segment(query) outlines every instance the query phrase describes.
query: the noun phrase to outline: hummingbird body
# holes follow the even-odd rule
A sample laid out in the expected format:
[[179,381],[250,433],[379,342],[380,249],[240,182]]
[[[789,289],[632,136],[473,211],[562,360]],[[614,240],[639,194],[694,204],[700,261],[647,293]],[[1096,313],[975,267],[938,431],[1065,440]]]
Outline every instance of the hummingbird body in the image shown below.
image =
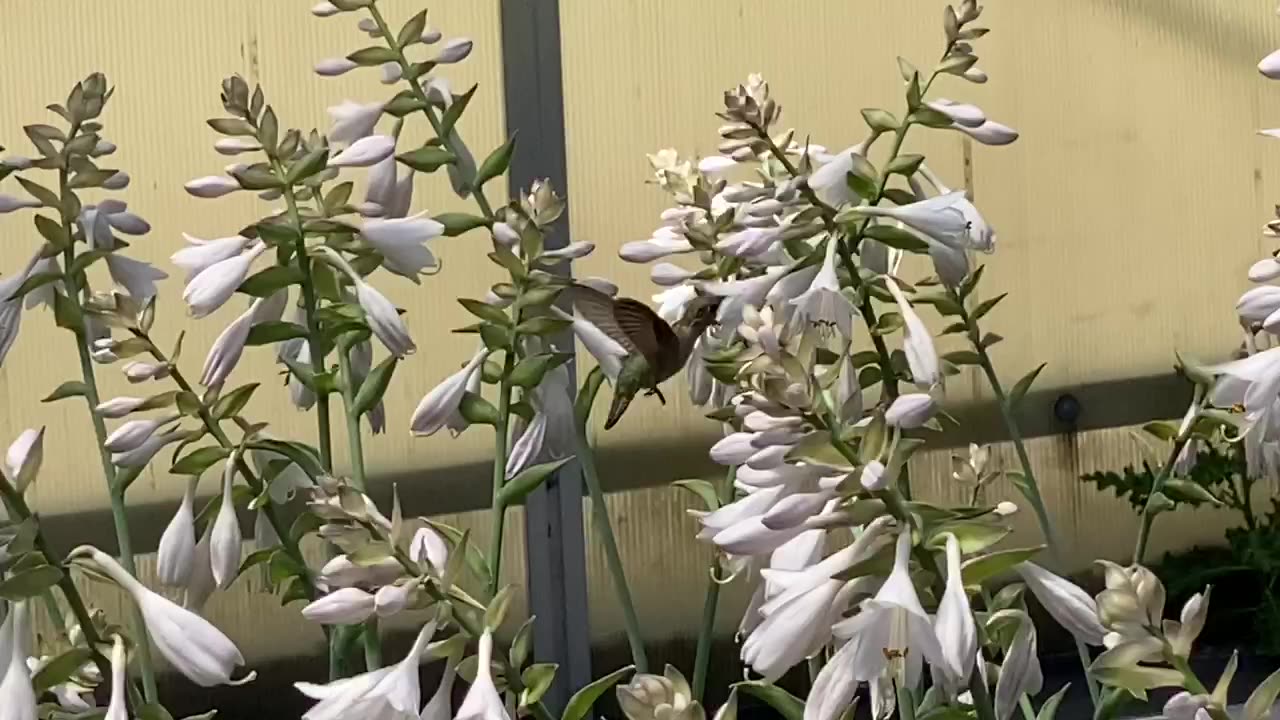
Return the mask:
[[664,405],[665,401],[658,386],[684,368],[698,338],[714,322],[720,298],[700,295],[687,305],[684,316],[672,327],[645,304],[630,298],[616,298],[584,285],[572,284],[565,289],[574,306],[585,318],[629,352],[614,383],[614,396],[605,425],[606,430],[615,426],[638,391],[648,389],[647,395],[656,394]]

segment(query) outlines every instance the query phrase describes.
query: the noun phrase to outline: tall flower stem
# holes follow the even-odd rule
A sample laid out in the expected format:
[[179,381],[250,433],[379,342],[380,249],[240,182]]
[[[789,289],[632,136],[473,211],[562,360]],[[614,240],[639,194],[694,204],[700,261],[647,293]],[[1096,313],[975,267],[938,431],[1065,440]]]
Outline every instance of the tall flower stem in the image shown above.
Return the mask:
[[[718,555],[713,558],[708,570],[709,576],[705,593],[703,612],[697,642],[692,687],[693,699],[699,701],[703,699],[713,640],[721,582],[717,576],[719,561]],[[737,466],[730,466],[723,483],[717,487],[717,495],[722,507],[732,499],[734,483],[736,479]]]
[[[109,499],[121,565],[133,576],[137,574],[125,504],[124,489],[118,486],[115,467],[105,446],[107,435],[104,419],[95,411],[100,399],[85,324],[85,315],[80,298],[82,288],[75,273],[70,272],[75,260],[74,236],[76,219],[70,211],[72,195],[68,182],[68,170],[64,167],[59,170],[60,203],[58,208],[61,222],[69,242],[63,253],[67,300],[76,320],[73,329],[84,388],[84,393],[94,430],[104,477],[107,484]],[[150,648],[150,642],[140,609],[134,606],[132,610],[132,628],[137,642],[140,671],[145,699],[151,704],[159,700]],[[67,137],[73,137],[79,132],[80,124],[74,122]]]
[[638,673],[648,673],[648,662],[638,619],[605,500],[595,461],[595,456],[586,434],[591,410],[603,380],[603,371],[597,366],[591,371],[583,385],[576,402],[578,413],[575,424],[575,452],[591,497],[593,524],[604,547],[607,564],[616,596],[623,612],[624,625],[634,664]]
[[500,583],[500,578],[506,509],[506,505],[501,492],[505,482],[508,457],[509,421],[512,389],[510,377],[515,365],[515,340],[506,350],[502,376],[499,385],[499,398],[495,428],[493,469],[492,474],[492,513],[489,567],[491,574],[488,591],[491,597],[497,594]]
[[[62,572],[57,584],[78,622],[94,663],[104,678],[111,677],[110,661],[97,649],[102,643],[85,604],[69,573]],[[23,520],[32,519],[36,522],[35,547],[51,562],[55,561],[55,556],[47,539],[34,514],[26,503],[22,494],[18,492],[5,476],[0,471],[0,497],[12,516]],[[57,608],[55,601],[52,605]]]
[[1165,483],[1170,477],[1177,459],[1190,439],[1191,431],[1195,421],[1205,406],[1208,397],[1203,385],[1196,384],[1193,400],[1184,417],[1168,458],[1153,481],[1152,487],[1143,510],[1133,557],[1133,564],[1138,565],[1143,564],[1153,522],[1159,511],[1154,502],[1157,495],[1163,488]]
[[[356,489],[362,493],[367,493],[367,482],[359,414],[355,405],[356,385],[350,359],[350,346],[339,346],[338,353],[341,391],[344,407],[351,471],[351,480]],[[376,616],[371,618],[365,622],[363,635],[366,669],[373,670],[381,667],[382,661],[381,646]]]
[[[997,401],[1002,419],[1015,450],[1021,469],[1022,481],[1013,483],[1031,505],[1051,555],[1060,564],[1062,560],[1060,548],[1017,420],[1013,401],[1003,387],[986,346],[982,342],[982,334],[977,320],[965,305],[964,301],[953,288],[948,291],[967,329],[967,336],[979,360],[979,364]],[[1075,638],[1076,649],[1082,666],[1085,681],[1093,706],[1097,706],[1100,700],[1099,690],[1088,669],[1091,663],[1089,652],[1082,640]]]

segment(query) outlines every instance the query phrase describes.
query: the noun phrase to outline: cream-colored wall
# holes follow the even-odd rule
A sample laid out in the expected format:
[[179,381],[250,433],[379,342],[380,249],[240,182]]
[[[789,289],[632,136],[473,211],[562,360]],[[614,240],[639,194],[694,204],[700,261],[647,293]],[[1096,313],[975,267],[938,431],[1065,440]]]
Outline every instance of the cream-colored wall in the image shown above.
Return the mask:
[[[991,2],[985,19],[994,31],[977,45],[992,82],[980,87],[944,79],[940,94],[977,103],[1023,136],[1007,148],[973,147],[974,188],[981,208],[1000,233],[998,251],[988,261],[986,291],[1012,293],[988,323],[1008,339],[995,351],[1010,379],[1043,359],[1051,363],[1039,382],[1046,387],[1166,372],[1175,348],[1206,359],[1222,358],[1237,339],[1230,313],[1248,265],[1268,248],[1256,232],[1280,191],[1280,150],[1252,132],[1280,122],[1280,98],[1252,67],[1280,41],[1280,28],[1267,1]],[[561,9],[572,234],[600,247],[577,271],[612,277],[633,297],[653,294],[645,269],[618,261],[617,247],[650,234],[665,198],[647,180],[645,154],[666,146],[701,155],[714,153],[720,92],[762,71],[785,110],[785,121],[835,150],[862,139],[861,107],[900,108],[897,53],[924,65],[939,51],[941,2],[677,2],[673,0],[562,0]],[[325,106],[390,94],[366,72],[325,80],[310,73],[312,62],[359,47],[363,38],[350,18],[315,19],[308,0],[79,3],[7,0],[0,9],[0,66],[5,68],[0,144],[24,152],[23,124],[48,121],[43,109],[91,71],[102,70],[117,89],[106,114],[106,136],[121,146],[114,160],[135,178],[124,197],[155,229],[135,244],[136,255],[168,269],[156,336],[169,339],[185,328],[184,370],[195,376],[205,351],[238,307],[192,322],[180,302],[181,278],[166,258],[182,246],[181,231],[212,238],[234,231],[271,206],[248,198],[197,200],[182,192],[182,182],[225,166],[203,121],[219,114],[218,82],[232,72],[264,85],[269,100],[289,125],[325,127]],[[413,440],[404,429],[417,398],[471,353],[470,341],[447,331],[468,321],[452,297],[479,296],[498,275],[483,257],[486,241],[478,235],[435,242],[444,272],[418,286],[392,279],[381,284],[404,309],[420,351],[401,366],[387,404],[391,430],[367,445],[372,474],[449,467],[484,460],[490,440],[485,432]],[[50,456],[31,500],[46,515],[100,509],[106,502],[83,408],[73,400],[45,406],[38,399],[77,370],[69,340],[46,313],[29,313],[18,344],[0,371],[0,439],[45,424]],[[693,548],[683,498],[665,487],[612,496],[629,568],[655,638],[691,628],[701,602],[701,592],[668,593],[673,581],[701,587],[707,551]],[[1135,453],[1119,430],[1037,440],[1033,444],[1045,491],[1065,536],[1078,538],[1072,559],[1123,554],[1132,542],[1132,516],[1114,500],[1081,490],[1074,478],[1081,470],[1117,466]],[[431,24],[478,41],[473,57],[448,73],[456,88],[482,85],[460,128],[479,156],[503,139],[498,2],[431,2]],[[675,380],[666,409],[644,398],[601,444],[646,453],[651,462],[612,468],[633,483],[656,485],[706,468],[663,466],[663,447],[715,432],[685,401],[683,380]],[[236,590],[212,601],[211,614],[257,659],[318,648],[319,635],[270,599]],[[281,387],[268,380],[250,410],[282,435],[313,438],[312,418],[292,410]],[[953,184],[962,184],[959,135],[915,130],[907,143]],[[620,626],[594,544],[589,542],[593,635],[615,634]],[[1161,520],[1155,542],[1164,548],[1215,537],[1222,525],[1198,514]],[[27,215],[0,216],[5,251],[0,273],[13,272],[36,246]],[[414,208],[433,212],[466,209],[439,178],[419,178]],[[174,502],[181,486],[161,471],[149,470],[130,493],[137,502]],[[935,497],[949,493],[944,463],[917,462],[916,487]],[[273,378],[267,351],[249,352],[236,377]],[[105,395],[133,391],[111,368],[98,368]],[[948,386],[954,402],[973,399],[977,381],[963,375]],[[380,0],[388,15],[401,21],[421,6],[407,0]],[[472,512],[459,520],[484,538],[487,516]],[[523,560],[517,553],[506,564],[512,580],[521,579]],[[509,548],[519,553],[519,518],[509,529]],[[432,513],[430,501],[410,512]]]

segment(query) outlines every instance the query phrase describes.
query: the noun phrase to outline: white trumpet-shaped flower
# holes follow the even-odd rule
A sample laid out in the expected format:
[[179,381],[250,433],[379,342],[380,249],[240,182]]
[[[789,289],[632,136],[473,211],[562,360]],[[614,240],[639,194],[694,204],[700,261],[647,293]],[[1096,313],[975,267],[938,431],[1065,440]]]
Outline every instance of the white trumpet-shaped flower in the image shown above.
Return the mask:
[[211,565],[211,537],[214,523],[206,523],[204,531],[196,544],[191,573],[183,592],[183,607],[198,613],[216,588],[216,583],[213,577]]
[[376,614],[380,617],[390,617],[404,610],[409,604],[413,597],[416,584],[412,581],[402,584],[386,585],[378,589],[374,596],[374,607]]
[[823,203],[832,207],[839,207],[843,205],[858,202],[861,198],[848,186],[847,175],[854,170],[855,164],[866,165],[865,152],[865,143],[860,143],[833,155],[830,159],[815,170],[808,178],[808,185]]
[[957,205],[966,198],[963,191],[954,191],[897,207],[861,206],[854,208],[859,214],[876,217],[887,217],[898,221],[949,247],[961,249],[970,245],[969,233],[970,223],[963,212]]
[[233,488],[236,472],[237,454],[233,452],[226,462],[224,466],[221,500],[218,512],[214,520],[210,543],[211,570],[217,587],[224,590],[236,579],[240,564],[242,549],[242,534],[233,498]]
[[327,112],[331,116],[333,123],[327,135],[330,142],[338,144],[350,144],[371,134],[382,114],[385,103],[360,104],[345,99],[341,104],[327,108]]
[[493,637],[487,628],[479,639],[476,676],[453,720],[510,720],[510,717],[492,679],[491,668]]
[[813,323],[833,323],[844,338],[850,338],[852,334],[852,319],[854,311],[852,302],[842,293],[836,271],[839,240],[837,237],[828,237],[823,264],[807,290],[790,302],[795,308],[795,318]]
[[173,422],[182,416],[178,413],[171,413],[155,418],[132,420],[124,423],[108,435],[104,443],[104,448],[113,453],[124,452],[138,448],[150,438],[160,426]]
[[328,167],[368,167],[378,163],[394,154],[396,142],[394,137],[386,135],[368,135],[352,142],[349,146],[332,157],[328,162]]
[[425,561],[438,573],[442,573],[446,569],[448,558],[448,546],[436,531],[429,527],[422,527],[416,531],[410,543],[409,550],[410,559],[417,564]]
[[157,294],[156,281],[166,279],[168,274],[146,262],[136,260],[116,253],[106,255],[105,259],[109,274],[116,285],[125,289],[131,298],[143,303]]
[[0,281],[0,364],[1,366],[17,339],[20,329],[23,307],[23,299],[11,297],[21,286],[35,269],[41,258],[38,251],[30,259],[22,271]]
[[263,322],[279,320],[288,301],[288,290],[283,288],[264,298],[256,298],[247,310],[230,323],[217,338],[206,356],[202,370],[200,383],[206,387],[221,385],[236,367],[242,354],[252,327]]
[[457,673],[457,664],[452,656],[447,659],[440,683],[431,698],[423,707],[419,715],[419,720],[452,720],[453,716],[452,707],[452,691]]
[[436,259],[430,250],[424,245],[428,240],[440,236],[445,227],[437,221],[424,217],[424,212],[410,217],[370,220],[361,225],[360,234],[384,259],[383,265],[392,272],[417,282],[422,269],[436,267]]
[[952,691],[957,691],[965,685],[973,669],[978,649],[976,627],[962,577],[960,544],[954,534],[947,534],[945,547],[947,574],[944,593],[938,607],[934,626],[942,658],[941,668]]
[[582,316],[576,309],[571,315],[553,306],[552,311],[559,317],[572,323],[571,328],[577,338],[594,358],[610,382],[615,382],[629,353],[624,347],[598,327]]
[[183,237],[189,245],[169,256],[171,262],[187,272],[185,282],[189,282],[199,273],[216,263],[239,255],[249,243],[249,239],[239,235],[210,240],[205,240],[183,233]]
[[111,693],[104,720],[129,720],[130,716],[127,707],[127,655],[124,640],[118,635],[114,635],[111,656]]
[[369,618],[375,610],[375,596],[361,589],[353,587],[339,588],[312,602],[302,609],[302,616],[311,621],[331,625],[358,624]]
[[897,303],[904,325],[903,349],[906,356],[913,381],[919,386],[930,387],[938,383],[941,378],[939,360],[929,331],[902,292],[893,278],[886,276],[885,283]]
[[1043,676],[1037,652],[1037,640],[1034,625],[1029,617],[1021,611],[1005,611],[1014,613],[1019,622],[1009,649],[1002,664],[996,687],[994,701],[997,720],[1009,720],[1018,704],[1018,699],[1024,694],[1033,696],[1042,689]]
[[978,106],[966,103],[957,102],[942,98],[936,99],[938,100],[925,103],[928,107],[949,117],[955,123],[966,127],[975,128],[981,126],[986,120],[985,113]]
[[19,493],[23,492],[38,475],[43,459],[43,442],[45,427],[37,429],[26,429],[11,443],[6,452],[4,469],[9,482]]
[[295,683],[295,687],[306,696],[319,701],[301,717],[305,720],[344,720],[348,718],[360,718],[368,720],[417,720],[421,701],[421,690],[419,682],[419,663],[435,630],[434,620],[422,628],[408,654],[397,664],[321,685],[303,682]]
[[37,720],[37,701],[32,684],[30,671],[27,665],[27,658],[30,654],[30,611],[27,600],[10,603],[8,612],[0,631],[0,670],[3,674],[0,684],[0,712],[4,713],[5,720]]
[[240,284],[244,281],[253,262],[267,247],[260,241],[247,251],[215,263],[198,273],[184,288],[183,297],[193,318],[202,318],[218,309],[233,295]]
[[482,346],[463,368],[452,374],[425,395],[419,403],[410,419],[410,427],[412,434],[429,437],[444,427],[461,402],[466,391],[468,383],[473,375],[478,373],[488,353]]
[[175,515],[167,526],[159,542],[157,557],[157,578],[162,584],[172,587],[185,587],[190,579],[195,559],[195,532],[193,503],[200,476],[191,476],[188,480],[188,484]]
[[370,329],[389,352],[398,357],[403,357],[416,352],[416,346],[409,335],[407,327],[393,303],[366,281],[332,248],[321,248],[335,265],[348,275],[355,287],[357,301],[365,315],[365,319]]
[[69,559],[87,558],[129,594],[139,609],[150,637],[161,654],[174,669],[201,687],[210,687],[223,684],[240,684],[253,678],[253,673],[238,681],[232,681],[231,676],[236,667],[244,664],[244,658],[233,642],[207,620],[150,590],[125,570],[114,558],[91,546],[80,546],[69,555]]
[[150,461],[159,450],[171,443],[187,437],[187,432],[179,428],[164,432],[157,432],[150,435],[146,440],[136,447],[122,452],[113,452],[111,458],[113,464],[122,467],[143,467]]
[[1019,136],[1019,132],[1012,128],[992,120],[988,120],[976,127],[970,127],[957,123],[950,128],[962,132],[980,143],[990,146],[1000,146],[1010,144],[1017,140]]
[[1096,602],[1088,593],[1070,581],[1058,576],[1031,562],[1023,562],[1014,567],[1032,593],[1055,621],[1079,640],[1093,646],[1102,646],[1106,631],[1099,621]]

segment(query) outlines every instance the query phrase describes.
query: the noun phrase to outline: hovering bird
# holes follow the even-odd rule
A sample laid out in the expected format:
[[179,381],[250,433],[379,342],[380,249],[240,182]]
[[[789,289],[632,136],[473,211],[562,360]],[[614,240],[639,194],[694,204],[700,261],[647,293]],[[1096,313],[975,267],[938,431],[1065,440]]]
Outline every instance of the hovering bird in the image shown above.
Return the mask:
[[682,318],[672,327],[644,303],[630,298],[615,298],[591,287],[573,283],[562,292],[583,317],[620,345],[628,352],[614,385],[614,396],[605,425],[607,431],[618,422],[637,392],[647,388],[646,396],[656,395],[665,406],[665,400],[658,386],[683,368],[701,334],[714,323],[721,298],[717,296],[699,295],[689,302]]

